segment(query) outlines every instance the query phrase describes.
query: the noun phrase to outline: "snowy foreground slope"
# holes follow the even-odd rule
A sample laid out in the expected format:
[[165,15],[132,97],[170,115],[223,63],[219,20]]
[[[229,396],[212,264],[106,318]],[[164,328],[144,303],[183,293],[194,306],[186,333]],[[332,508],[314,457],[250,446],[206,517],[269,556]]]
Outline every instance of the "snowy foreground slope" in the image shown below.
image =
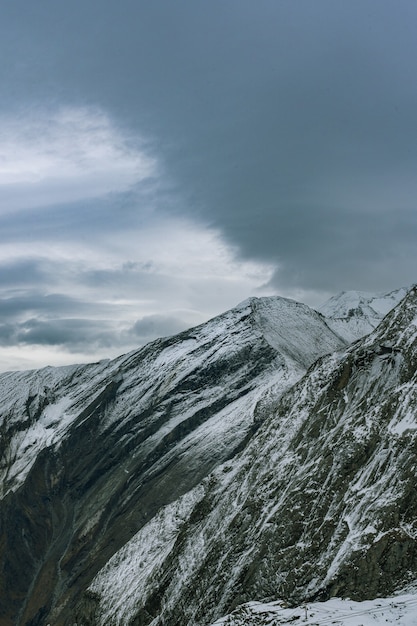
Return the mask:
[[[188,516],[190,505],[202,490],[211,472],[241,451],[261,425],[263,405],[293,385],[320,356],[345,347],[346,342],[333,332],[320,314],[299,303],[280,298],[252,299],[199,327],[167,339],[161,339],[116,360],[87,365],[0,374],[0,625],[5,626],[31,625],[96,624],[99,618],[89,617],[91,593],[86,591],[99,571],[143,529],[146,545],[139,545],[154,572],[167,553],[178,527],[178,518]],[[163,518],[165,536],[152,534],[153,523]],[[139,589],[142,582],[127,580],[130,589]],[[176,512],[172,519],[168,513],[173,506]]]
[[302,624],[308,626],[332,625],[337,626],[385,626],[392,624],[399,626],[415,626],[417,622],[417,595],[407,594],[384,599],[380,598],[372,601],[355,602],[350,600],[332,599],[326,602],[318,602],[309,603],[299,607],[285,608],[284,603],[278,602],[266,604],[255,602],[249,603],[238,608],[230,615],[216,621],[213,626],[284,626],[291,624]]

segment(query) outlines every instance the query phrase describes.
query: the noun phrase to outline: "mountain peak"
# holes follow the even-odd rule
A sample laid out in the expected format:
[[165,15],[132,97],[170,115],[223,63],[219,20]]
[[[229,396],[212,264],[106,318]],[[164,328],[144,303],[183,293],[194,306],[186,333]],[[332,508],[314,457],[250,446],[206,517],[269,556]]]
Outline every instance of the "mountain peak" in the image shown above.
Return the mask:
[[387,293],[376,294],[360,291],[343,291],[332,297],[320,306],[317,310],[327,317],[334,318],[349,318],[353,316],[371,318],[371,319],[380,320],[401,301],[408,292],[408,288],[400,288]]
[[317,309],[321,313],[326,317],[329,327],[340,336],[350,343],[368,334],[377,327],[381,321],[405,296],[408,290],[404,287],[385,294],[372,294],[360,291],[343,291],[331,298]]

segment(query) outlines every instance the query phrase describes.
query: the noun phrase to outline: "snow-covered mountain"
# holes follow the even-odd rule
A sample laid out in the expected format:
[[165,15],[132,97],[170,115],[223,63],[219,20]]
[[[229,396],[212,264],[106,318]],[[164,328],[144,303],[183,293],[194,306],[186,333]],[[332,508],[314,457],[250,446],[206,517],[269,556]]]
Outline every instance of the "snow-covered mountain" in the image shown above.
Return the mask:
[[139,350],[110,362],[0,375],[1,418],[0,422],[1,450],[0,561],[3,574],[0,580],[0,624],[48,623],[65,624],[79,595],[106,561],[161,509],[198,485],[216,466],[234,456],[257,428],[256,406],[270,394],[277,395],[293,384],[318,357],[343,346],[343,341],[330,330],[320,314],[289,299],[250,299],[235,309],[203,325],[172,338],[158,340]]
[[0,506],[0,624],[7,626],[94,626],[103,625],[207,626],[245,602],[282,600],[295,606],[299,601],[324,600],[336,595],[361,600],[392,594],[417,579],[416,419],[417,291],[413,288],[402,302],[382,320],[374,332],[349,347],[331,320],[343,318],[341,306],[332,305],[327,318],[303,304],[277,297],[252,299],[203,325],[111,361],[95,364],[0,375],[0,464],[2,495]]
[[401,288],[385,294],[373,294],[357,291],[353,291],[341,292],[326,302],[317,309],[320,312],[327,318],[328,324],[333,330],[350,343],[360,338],[374,330],[386,314],[394,308],[405,296],[409,289]]
[[416,376],[417,354],[417,289],[413,289],[397,308],[390,313],[372,334],[345,351],[321,358],[300,381],[281,396],[271,396],[263,403],[258,403],[255,419],[263,424],[241,454],[218,468],[192,491],[163,510],[109,561],[90,585],[90,608],[99,624],[181,624],[185,626],[210,623],[243,602],[261,598],[267,601],[282,598],[295,604],[306,599],[324,599],[337,595],[359,600],[392,593],[417,579],[417,500],[416,495],[417,439],[417,395]]

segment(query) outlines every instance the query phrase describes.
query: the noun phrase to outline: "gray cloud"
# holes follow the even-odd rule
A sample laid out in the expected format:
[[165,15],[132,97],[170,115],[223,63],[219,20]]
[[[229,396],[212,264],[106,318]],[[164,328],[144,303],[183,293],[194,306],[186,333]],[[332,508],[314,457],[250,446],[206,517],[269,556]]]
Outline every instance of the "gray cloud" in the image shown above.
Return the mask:
[[178,317],[159,315],[155,314],[146,316],[136,321],[130,331],[132,335],[139,339],[143,343],[159,337],[164,337],[174,335],[186,329],[188,324]]
[[62,294],[45,294],[34,290],[21,293],[8,293],[0,299],[0,315],[2,320],[8,319],[11,320],[21,316],[27,316],[34,312],[45,315],[52,318],[58,315],[68,315],[70,314],[92,312],[93,308],[90,303]]
[[155,275],[155,269],[152,262],[139,262],[129,261],[115,268],[101,269],[93,268],[87,269],[79,275],[78,280],[83,283],[92,288],[111,288],[117,292],[140,286],[140,290],[156,286],[154,284],[164,279]]
[[87,344],[90,350],[118,347],[125,345],[122,334],[115,324],[106,320],[98,320],[66,318],[44,320],[33,318],[29,318],[23,322],[17,323],[0,324],[0,346],[6,347],[13,346],[35,346],[58,347],[69,352],[84,352]]
[[[200,308],[197,274],[176,261],[177,250],[184,246],[179,229],[171,231],[179,246],[170,248],[173,272],[165,258],[162,269],[156,264],[170,240],[162,231],[164,220],[184,220],[218,232],[239,262],[256,261],[275,267],[266,288],[285,295],[300,290],[318,295],[345,289],[386,290],[416,281],[417,206],[417,86],[415,75],[417,6],[414,2],[322,0],[314,3],[236,0],[185,0],[144,3],[126,0],[122,7],[106,0],[77,0],[64,4],[49,0],[29,5],[20,0],[4,5],[0,24],[1,82],[3,89],[0,118],[22,120],[22,127],[37,135],[33,120],[57,119],[57,111],[100,111],[106,122],[114,155],[144,154],[157,164],[155,176],[121,185],[116,178],[110,193],[106,182],[90,180],[71,196],[61,184],[55,202],[38,210],[22,205],[17,213],[0,210],[0,243],[20,250],[18,260],[6,259],[0,265],[0,313],[3,324],[0,336],[11,337],[11,326],[33,319],[42,326],[26,328],[27,341],[43,336],[47,342],[46,319],[98,317],[118,324],[112,299],[154,302],[154,306],[122,320],[132,341],[181,327],[174,310]],[[211,292],[216,299],[219,289],[211,258],[198,269],[201,284],[212,274]],[[190,303],[165,304],[183,289]],[[13,205],[13,188],[4,186],[2,197]],[[59,324],[51,330],[51,342],[59,339]],[[84,326],[91,341],[105,342]],[[57,247],[66,245],[66,258],[59,258]],[[80,137],[77,154],[87,154]],[[74,162],[66,143],[66,163]],[[190,266],[198,253],[194,248],[189,254]],[[77,338],[68,329],[68,345]]]
[[46,279],[45,273],[42,267],[42,263],[37,259],[29,258],[25,258],[12,261],[7,261],[0,264],[0,289],[9,288],[14,288],[29,287],[36,283],[39,284],[45,281]]
[[14,324],[6,323],[0,323],[0,346],[8,346],[12,345],[16,343],[16,327]]
[[188,323],[178,317],[158,315],[149,315],[137,320],[132,327],[125,329],[121,328],[117,323],[107,320],[95,320],[79,318],[60,318],[50,319],[30,318],[22,322],[4,323],[0,324],[0,346],[24,345],[29,346],[56,346],[71,352],[83,352],[87,344],[91,350],[119,347],[120,351],[142,345],[159,337],[171,336],[184,330],[188,327]]
[[33,345],[33,344],[51,346],[64,346],[71,351],[76,351],[83,347],[86,343],[90,346],[97,347],[109,347],[118,343],[119,338],[113,324],[102,320],[74,319],[65,319],[41,320],[32,318],[17,326],[15,330],[15,338],[18,343]]
[[[379,237],[393,263],[386,285],[401,280],[406,266],[401,252],[403,229],[394,238],[390,224],[400,212],[402,225],[415,242],[417,233],[412,215],[417,191],[414,172],[417,158],[417,89],[413,76],[413,59],[417,50],[413,28],[417,15],[417,8],[411,0],[398,6],[389,1],[352,3],[328,1],[303,5],[265,1],[258,3],[230,1],[219,3],[187,2],[171,3],[162,1],[146,5],[128,1],[122,10],[107,3],[77,3],[63,7],[49,1],[30,9],[30,18],[20,19],[19,2],[7,8],[9,33],[4,44],[10,50],[12,32],[21,45],[13,65],[3,67],[5,85],[13,82],[15,98],[44,101],[52,84],[58,85],[57,101],[76,98],[101,103],[132,130],[149,136],[149,147],[165,164],[165,172],[181,192],[175,209],[218,227],[243,256],[278,263],[282,270],[276,275],[291,278],[303,286],[332,289],[344,287],[348,268],[340,266],[332,246],[342,248],[351,258],[347,281],[360,276],[359,286],[373,287],[374,271],[363,272],[363,265],[378,257],[378,246],[372,234],[371,222],[379,221]],[[91,230],[118,225],[121,215],[99,219],[90,208],[90,218],[78,211],[76,220],[92,220]]]

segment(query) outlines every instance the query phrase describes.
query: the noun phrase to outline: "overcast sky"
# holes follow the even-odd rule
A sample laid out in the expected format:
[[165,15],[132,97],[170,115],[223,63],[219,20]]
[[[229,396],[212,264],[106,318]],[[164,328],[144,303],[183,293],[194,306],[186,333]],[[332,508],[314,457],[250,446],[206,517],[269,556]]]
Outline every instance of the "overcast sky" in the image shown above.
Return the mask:
[[387,291],[417,282],[417,3],[413,0],[151,0],[71,0],[16,0],[0,4],[0,370],[95,360],[123,353],[155,337],[172,334],[222,312],[251,295],[279,294],[316,305],[341,290]]

